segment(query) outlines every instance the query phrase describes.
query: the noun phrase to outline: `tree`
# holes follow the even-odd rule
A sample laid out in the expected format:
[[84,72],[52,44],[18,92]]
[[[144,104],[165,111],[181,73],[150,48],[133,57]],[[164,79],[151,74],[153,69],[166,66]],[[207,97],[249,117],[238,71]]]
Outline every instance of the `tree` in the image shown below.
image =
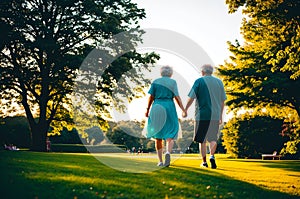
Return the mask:
[[82,144],[82,142],[79,136],[78,131],[74,128],[70,131],[67,130],[67,128],[63,128],[63,130],[58,134],[54,134],[56,135],[50,136],[51,145],[52,144]]
[[298,125],[298,127],[290,134],[295,147],[299,145],[300,141],[299,133],[300,129],[299,123],[300,109],[300,93],[297,91],[300,86],[300,22],[300,18],[299,14],[300,4],[300,0],[281,0],[259,1],[251,0],[247,1],[231,0],[225,1],[228,4],[230,13],[234,12],[239,8],[243,6],[243,12],[246,16],[242,23],[241,32],[244,38],[244,43],[241,45],[237,40],[235,44],[229,43],[229,49],[232,54],[231,60],[220,66],[219,70],[220,74],[223,79],[228,95],[227,104],[230,110],[249,109],[254,109],[262,111],[266,111],[275,118],[282,118],[289,124]]
[[101,130],[98,126],[95,126],[90,128],[85,130],[85,131],[88,135],[88,144],[93,145],[101,143],[101,141],[105,140],[104,139],[104,136],[102,131]]
[[[296,91],[300,84],[299,78],[300,70],[300,55],[299,51],[300,39],[299,28],[300,18],[298,12],[294,12],[300,8],[300,1],[273,1],[248,1],[243,11],[249,19],[244,19],[241,30],[245,40],[244,45],[229,43],[229,50],[233,53],[232,62],[228,62],[220,68],[220,72],[226,82],[228,91],[232,97],[227,103],[236,107],[246,105],[249,107],[259,104],[271,104],[294,109],[300,116],[300,94]],[[231,13],[247,1],[228,1]]]
[[[135,28],[139,28],[138,21],[146,16],[143,9],[139,9],[136,4],[132,3],[128,0],[112,1],[89,0],[85,1],[73,0],[1,0],[0,5],[1,49],[0,54],[0,95],[3,100],[1,104],[9,107],[16,103],[20,104],[24,109],[30,126],[32,141],[31,149],[37,151],[46,151],[45,139],[50,126],[55,121],[71,121],[72,117],[67,106],[70,102],[69,96],[73,91],[74,78],[79,67],[83,60],[92,49],[110,40],[113,35]],[[110,87],[117,81],[120,75],[133,68],[148,67],[147,63],[153,63],[158,57],[153,54],[139,54],[132,50],[117,60],[118,64],[112,64],[99,85]],[[142,31],[138,31],[130,39],[133,43],[139,41]],[[135,70],[134,79],[144,80],[139,70]],[[106,92],[109,97],[111,88],[100,92]],[[110,52],[107,46],[102,46],[104,51]],[[104,104],[98,103],[100,107]],[[38,120],[34,121],[36,116]]]
[[137,135],[141,133],[141,131],[137,132],[134,129],[127,126],[130,122],[128,120],[127,124],[123,122],[123,124],[117,126],[112,129],[112,130],[107,132],[106,135],[107,137],[112,143],[126,146],[127,149],[131,149],[132,147],[139,148],[137,147],[142,147],[143,143],[143,140]]

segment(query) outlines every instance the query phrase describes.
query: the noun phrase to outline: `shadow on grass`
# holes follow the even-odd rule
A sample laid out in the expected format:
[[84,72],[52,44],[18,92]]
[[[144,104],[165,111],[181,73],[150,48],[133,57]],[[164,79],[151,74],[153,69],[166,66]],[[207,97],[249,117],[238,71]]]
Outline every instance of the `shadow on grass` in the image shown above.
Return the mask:
[[289,171],[294,171],[299,172],[300,170],[300,160],[267,160],[249,159],[222,159],[225,161],[230,161],[246,163],[259,163],[263,166],[271,168],[277,168]]
[[17,152],[4,152],[0,151],[0,157],[1,163],[0,167],[1,181],[1,198],[52,198],[50,199],[59,198],[86,198],[90,199],[95,198],[137,198],[141,199],[178,198],[298,198],[294,196],[275,191],[271,191],[251,184],[229,178],[211,170],[194,168],[181,166],[179,167],[174,166],[147,173],[128,173],[112,169],[104,165],[88,154],[71,154],[49,153]]

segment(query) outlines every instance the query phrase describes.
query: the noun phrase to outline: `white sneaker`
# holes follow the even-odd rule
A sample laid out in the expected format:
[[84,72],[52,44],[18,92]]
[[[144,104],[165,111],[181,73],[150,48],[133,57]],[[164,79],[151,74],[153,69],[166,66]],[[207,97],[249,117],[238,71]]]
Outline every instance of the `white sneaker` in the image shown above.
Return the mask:
[[163,162],[160,162],[156,165],[159,166],[164,166]]
[[207,169],[208,165],[207,162],[202,162],[200,165],[200,167],[206,167]]

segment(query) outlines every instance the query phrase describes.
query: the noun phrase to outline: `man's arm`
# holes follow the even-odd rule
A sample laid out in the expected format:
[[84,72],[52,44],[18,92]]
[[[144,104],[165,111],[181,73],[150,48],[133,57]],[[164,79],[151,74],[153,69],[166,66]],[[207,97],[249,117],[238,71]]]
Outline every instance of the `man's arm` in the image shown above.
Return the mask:
[[185,111],[187,112],[189,108],[192,104],[194,100],[194,98],[188,98],[187,105],[186,103]]
[[219,123],[220,124],[224,123],[223,122],[223,115],[224,105],[224,101],[222,101],[221,104],[221,111]]

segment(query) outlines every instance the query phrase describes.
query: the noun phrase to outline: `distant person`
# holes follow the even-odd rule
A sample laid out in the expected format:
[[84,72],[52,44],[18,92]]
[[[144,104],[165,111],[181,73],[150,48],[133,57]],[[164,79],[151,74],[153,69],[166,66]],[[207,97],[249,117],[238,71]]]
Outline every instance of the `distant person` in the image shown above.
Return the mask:
[[46,139],[46,148],[47,152],[50,152],[51,150],[51,142],[48,136]]
[[14,150],[18,150],[20,149],[15,146],[16,145],[11,144],[7,145],[5,144],[4,146],[5,150],[11,150],[16,151]]
[[134,147],[132,147],[132,153],[135,153],[136,152],[136,148]]
[[188,95],[189,96],[185,110],[186,112],[196,98],[195,119],[194,136],[193,140],[199,143],[199,149],[201,152],[203,162],[202,162],[201,166],[208,167],[206,159],[206,141],[210,142],[209,143],[211,168],[216,169],[217,167],[215,157],[214,155],[217,147],[217,142],[219,129],[219,125],[222,124],[222,115],[224,107],[224,101],[226,100],[226,96],[223,84],[221,80],[217,78],[212,76],[213,72],[213,67],[207,64],[202,66],[201,69],[202,77],[197,79],[194,83],[193,86]]
[[[146,128],[146,138],[155,138],[155,144],[159,162],[158,162],[157,166],[164,166],[168,167],[170,165],[171,157],[170,155],[172,151],[174,140],[178,137],[178,133],[180,129],[179,124],[178,118],[174,101],[174,98],[183,112],[182,114],[185,115],[186,114],[180,97],[178,91],[177,84],[175,80],[170,78],[173,73],[173,69],[169,66],[163,66],[160,71],[162,77],[154,80],[152,84],[148,93],[150,94],[148,101],[148,106],[146,110],[145,116],[148,117],[148,122]],[[165,163],[163,163],[163,157],[162,159],[163,149],[163,140],[165,140],[166,144]]]

